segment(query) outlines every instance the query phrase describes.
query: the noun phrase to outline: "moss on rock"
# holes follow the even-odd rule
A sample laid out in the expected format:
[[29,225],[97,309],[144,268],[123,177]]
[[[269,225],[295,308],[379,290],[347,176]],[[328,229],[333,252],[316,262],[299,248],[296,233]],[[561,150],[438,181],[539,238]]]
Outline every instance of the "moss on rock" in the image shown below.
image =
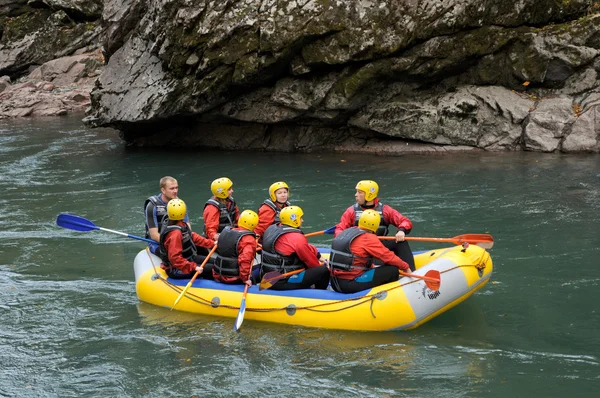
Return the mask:
[[43,29],[46,24],[46,20],[52,13],[48,8],[34,12],[29,12],[10,18],[5,18],[3,33],[0,43],[9,43],[16,42],[22,39],[26,36],[37,32]]

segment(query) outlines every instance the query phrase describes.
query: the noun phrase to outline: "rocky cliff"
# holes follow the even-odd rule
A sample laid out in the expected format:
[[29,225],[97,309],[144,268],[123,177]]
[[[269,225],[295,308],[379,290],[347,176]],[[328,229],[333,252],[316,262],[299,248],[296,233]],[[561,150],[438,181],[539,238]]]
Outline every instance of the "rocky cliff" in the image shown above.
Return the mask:
[[[37,29],[54,38],[55,47],[24,46],[28,39],[4,20],[0,41],[0,74],[15,74],[36,62],[46,61],[80,46],[98,29],[107,64],[92,93],[88,123],[95,126],[111,126],[119,129],[124,140],[133,145],[199,146],[221,148],[297,151],[325,150],[399,153],[408,151],[489,150],[527,150],[549,152],[600,152],[600,127],[596,121],[600,41],[600,6],[592,0],[521,0],[507,3],[494,0],[313,0],[139,0],[106,0],[102,3],[79,0],[30,0],[24,7],[37,7]],[[60,19],[53,10],[63,11],[82,31],[70,27],[73,37],[56,45],[65,29],[39,28]],[[14,4],[16,0],[0,0],[0,15],[6,15],[4,3]]]
[[0,0],[0,118],[34,116],[53,116],[84,111],[89,105],[90,92],[104,64],[104,58],[99,50],[103,36],[100,18],[103,5],[100,0]]

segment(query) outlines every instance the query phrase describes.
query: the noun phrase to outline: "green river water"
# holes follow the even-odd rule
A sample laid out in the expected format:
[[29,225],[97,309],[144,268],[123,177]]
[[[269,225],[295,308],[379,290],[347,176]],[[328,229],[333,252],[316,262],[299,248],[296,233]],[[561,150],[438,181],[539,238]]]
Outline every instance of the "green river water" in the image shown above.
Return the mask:
[[[390,157],[334,154],[285,154],[203,151],[167,152],[126,148],[113,130],[89,130],[74,118],[0,121],[0,396],[7,397],[189,397],[270,396],[293,397],[493,397],[562,396],[593,397],[600,386],[600,293],[600,155],[572,155],[524,153],[488,153]],[[136,297],[132,261],[144,243],[99,231],[81,233],[56,227],[55,219],[63,211],[90,219],[98,226],[143,236],[142,203],[147,196],[158,193],[158,180],[166,174],[177,177],[180,187],[179,196],[187,202],[193,228],[201,230],[203,204],[210,195],[209,183],[217,177],[230,176],[240,208],[257,209],[272,181],[285,180],[291,187],[291,201],[304,209],[304,231],[322,230],[336,223],[344,209],[354,202],[354,186],[359,179],[374,179],[380,183],[380,197],[414,221],[412,236],[450,237],[465,233],[490,233],[496,241],[491,253],[495,267],[491,282],[473,297],[413,331],[368,333],[321,330],[245,321],[240,334],[232,331],[233,320],[187,314],[141,303]],[[310,238],[318,246],[328,246],[330,236]],[[413,250],[434,248],[431,243],[411,242]]]

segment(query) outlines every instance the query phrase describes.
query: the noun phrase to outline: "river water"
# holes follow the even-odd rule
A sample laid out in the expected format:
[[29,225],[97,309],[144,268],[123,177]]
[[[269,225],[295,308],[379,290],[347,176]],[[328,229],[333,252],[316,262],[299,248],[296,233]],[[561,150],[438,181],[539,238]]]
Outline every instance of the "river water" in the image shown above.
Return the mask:
[[[0,299],[0,396],[31,397],[125,396],[224,397],[229,396],[418,397],[595,396],[600,384],[600,293],[600,155],[554,155],[530,153],[457,154],[391,157],[332,154],[271,154],[248,152],[128,150],[112,130],[89,130],[73,117],[69,118],[0,121]],[[354,186],[359,179],[376,179],[380,185],[380,197],[414,221],[412,236],[450,237],[465,233],[491,233],[496,240],[491,253],[496,268],[489,284],[470,299],[415,330],[404,332],[364,333],[310,329],[245,321],[240,334],[232,331],[233,320],[192,315],[140,303],[136,296],[131,262],[144,243],[100,231],[82,233],[56,227],[56,214],[67,212],[88,218],[98,226],[143,236],[142,203],[147,196],[158,193],[158,179],[165,174],[179,179],[180,197],[187,202],[193,228],[200,231],[202,210],[212,179],[226,175],[234,181],[234,195],[241,208],[258,208],[270,183],[283,179],[291,186],[291,201],[305,209],[305,232],[324,229],[336,223],[343,210],[353,202]],[[327,246],[329,236],[310,238],[318,246]],[[411,243],[414,250],[435,248],[429,243]]]

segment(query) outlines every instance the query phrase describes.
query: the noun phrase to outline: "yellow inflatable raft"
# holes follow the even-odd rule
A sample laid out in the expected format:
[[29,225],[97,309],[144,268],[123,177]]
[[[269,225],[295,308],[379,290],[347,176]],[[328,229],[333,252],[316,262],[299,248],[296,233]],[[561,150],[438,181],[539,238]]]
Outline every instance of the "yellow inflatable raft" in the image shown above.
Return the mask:
[[[246,300],[245,319],[331,329],[370,331],[381,331],[413,329],[462,302],[487,283],[492,273],[493,267],[491,257],[485,249],[471,244],[466,249],[460,246],[415,253],[416,275],[424,275],[432,269],[440,272],[439,290],[431,290],[422,279],[403,277],[398,281],[353,294],[343,294],[328,290],[305,289],[289,291],[260,290],[254,285],[249,289]],[[176,307],[177,310],[232,318],[237,316],[242,297],[243,285],[228,285],[212,281],[196,279]],[[159,266],[161,259],[144,250],[137,255],[134,261],[137,295],[141,301],[164,307],[171,308],[189,280],[176,280],[169,278]]]

